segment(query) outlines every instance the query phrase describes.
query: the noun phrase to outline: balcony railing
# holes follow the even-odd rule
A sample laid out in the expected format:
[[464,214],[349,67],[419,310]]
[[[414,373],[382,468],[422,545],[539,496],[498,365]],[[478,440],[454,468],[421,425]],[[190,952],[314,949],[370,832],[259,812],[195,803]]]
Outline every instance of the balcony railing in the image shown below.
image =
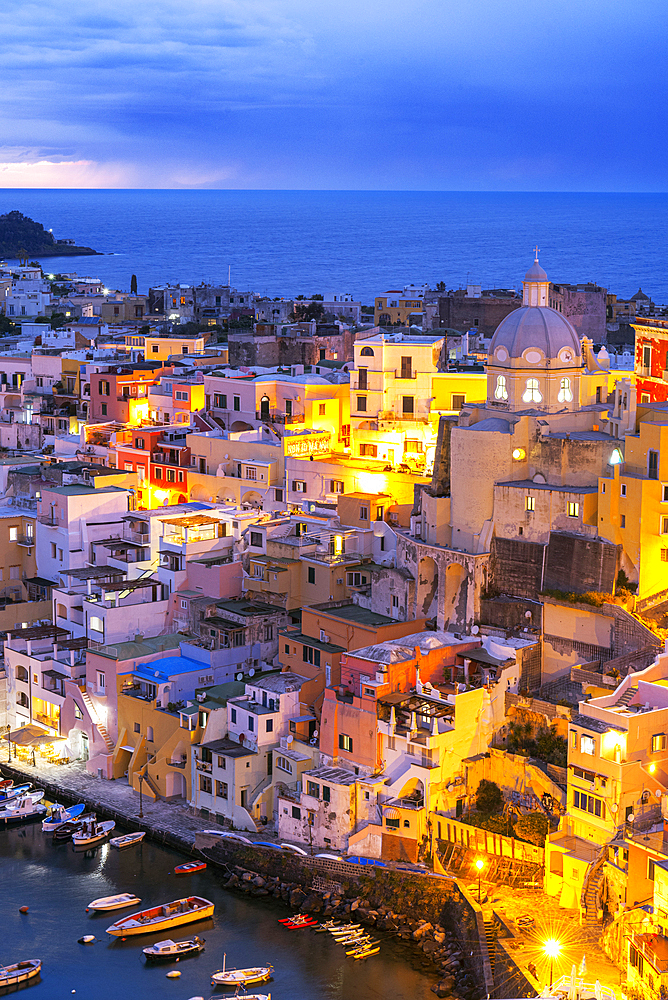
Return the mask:
[[35,542],[33,534],[26,534],[20,533],[17,537],[17,543],[22,546],[26,547],[30,547],[34,546]]
[[213,767],[212,763],[200,760],[199,758],[196,758],[196,770],[208,773],[212,773]]

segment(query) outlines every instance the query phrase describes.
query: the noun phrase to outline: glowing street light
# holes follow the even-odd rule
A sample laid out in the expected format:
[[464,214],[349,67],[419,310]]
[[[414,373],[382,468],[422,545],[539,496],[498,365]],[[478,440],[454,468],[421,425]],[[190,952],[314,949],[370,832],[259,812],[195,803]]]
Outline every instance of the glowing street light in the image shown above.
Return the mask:
[[561,949],[561,945],[559,941],[555,939],[548,939],[544,945],[544,950],[546,955],[550,960],[550,988],[553,984],[553,974],[554,960],[559,956]]
[[484,863],[483,859],[479,858],[475,861],[475,866],[478,872],[478,901],[481,905],[481,872],[484,867]]

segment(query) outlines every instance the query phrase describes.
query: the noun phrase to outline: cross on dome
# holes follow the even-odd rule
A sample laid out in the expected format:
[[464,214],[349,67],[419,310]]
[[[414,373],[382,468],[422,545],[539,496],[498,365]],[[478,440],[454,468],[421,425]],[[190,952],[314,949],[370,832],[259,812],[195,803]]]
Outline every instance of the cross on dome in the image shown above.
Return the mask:
[[539,259],[538,256],[540,249],[537,244],[536,245],[533,249],[534,249],[534,260],[537,264]]

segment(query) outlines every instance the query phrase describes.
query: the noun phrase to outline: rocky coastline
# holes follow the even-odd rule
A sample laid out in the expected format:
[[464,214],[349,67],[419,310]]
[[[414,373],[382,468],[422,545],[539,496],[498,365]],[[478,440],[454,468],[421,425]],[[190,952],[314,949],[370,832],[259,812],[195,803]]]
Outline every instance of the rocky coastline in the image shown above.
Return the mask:
[[331,890],[320,892],[307,889],[299,883],[282,881],[279,876],[262,875],[238,866],[222,865],[230,872],[224,887],[229,890],[247,894],[253,897],[269,897],[284,902],[292,912],[308,913],[318,918],[351,921],[383,933],[385,939],[396,938],[404,942],[423,967],[434,971],[438,978],[431,990],[438,997],[456,1000],[475,1000],[480,994],[480,990],[454,933],[441,925],[403,913],[397,913],[382,904],[376,907],[374,899],[358,897],[349,899]]

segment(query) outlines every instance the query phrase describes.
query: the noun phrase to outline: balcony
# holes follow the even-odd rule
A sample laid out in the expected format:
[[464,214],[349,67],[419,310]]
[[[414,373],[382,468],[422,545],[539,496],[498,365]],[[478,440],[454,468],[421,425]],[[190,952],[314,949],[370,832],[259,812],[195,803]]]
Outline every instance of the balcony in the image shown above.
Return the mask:
[[34,538],[34,534],[27,534],[19,533],[17,537],[17,543],[21,546],[30,547],[34,546],[35,542]]
[[42,524],[47,526],[56,527],[61,527],[61,522],[55,518],[52,514],[45,515],[41,515],[37,514],[37,520]]

